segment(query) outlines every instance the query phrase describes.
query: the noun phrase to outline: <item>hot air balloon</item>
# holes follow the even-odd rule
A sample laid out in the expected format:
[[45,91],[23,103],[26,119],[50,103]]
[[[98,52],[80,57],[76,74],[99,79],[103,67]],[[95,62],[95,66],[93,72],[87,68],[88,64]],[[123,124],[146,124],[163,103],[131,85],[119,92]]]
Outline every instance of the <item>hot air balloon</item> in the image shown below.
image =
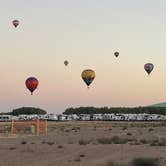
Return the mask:
[[114,54],[116,58],[117,57],[119,56],[119,52],[115,52]]
[[146,63],[144,66],[145,71],[149,74],[151,73],[154,67],[155,66],[151,63]]
[[33,92],[37,87],[39,83],[37,79],[34,77],[29,77],[25,82],[25,84],[27,88],[27,90],[28,88],[31,93],[32,96]]
[[69,63],[66,59],[64,62],[64,63],[66,67]]
[[19,20],[13,20],[12,22],[15,28],[19,25]]
[[90,85],[93,81],[95,77],[95,72],[94,71],[90,69],[87,69],[82,72],[81,76],[83,80],[86,84],[88,87],[88,89]]

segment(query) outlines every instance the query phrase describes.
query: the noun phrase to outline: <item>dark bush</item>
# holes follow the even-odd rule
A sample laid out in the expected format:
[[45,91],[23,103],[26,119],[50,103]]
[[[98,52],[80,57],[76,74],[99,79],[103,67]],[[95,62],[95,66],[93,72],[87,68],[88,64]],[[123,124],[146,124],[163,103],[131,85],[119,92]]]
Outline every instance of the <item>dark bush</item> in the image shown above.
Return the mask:
[[122,138],[118,136],[114,136],[113,138],[112,136],[112,143],[117,144],[125,144],[129,141],[128,140],[127,138]]
[[133,134],[129,132],[128,131],[127,135],[130,136]]
[[49,144],[50,146],[56,144],[53,142],[47,142],[48,146]]
[[112,139],[110,138],[99,138],[97,139],[98,143],[103,144],[112,144]]
[[158,164],[158,160],[153,158],[137,158],[132,161],[132,166],[157,166]]
[[62,149],[64,147],[62,145],[58,145],[57,148]]
[[27,142],[26,141],[22,141],[21,144],[27,144]]
[[145,139],[141,139],[140,142],[143,144],[147,144],[149,142]]
[[78,144],[79,142],[79,145],[86,145],[90,143],[90,141],[89,140],[85,140],[81,139],[83,140],[79,140]]

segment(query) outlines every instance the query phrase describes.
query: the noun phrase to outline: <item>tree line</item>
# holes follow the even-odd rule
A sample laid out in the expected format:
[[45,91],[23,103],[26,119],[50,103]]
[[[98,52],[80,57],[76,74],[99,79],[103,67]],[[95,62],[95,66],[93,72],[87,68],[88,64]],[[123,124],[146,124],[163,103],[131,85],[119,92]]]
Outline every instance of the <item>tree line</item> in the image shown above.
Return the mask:
[[77,115],[82,114],[109,114],[113,113],[117,114],[115,113],[132,114],[141,114],[145,113],[150,114],[159,114],[166,115],[166,107],[136,107],[132,108],[128,107],[114,107],[110,108],[106,107],[97,108],[93,107],[82,107],[74,108],[70,107],[72,108],[68,108],[62,113],[65,114],[79,114]]
[[1,113],[0,114],[1,115],[12,115],[17,116],[22,114],[27,115],[35,114],[40,115],[48,113],[44,110],[39,108],[29,107],[21,107],[23,108],[18,108],[11,111],[13,112]]

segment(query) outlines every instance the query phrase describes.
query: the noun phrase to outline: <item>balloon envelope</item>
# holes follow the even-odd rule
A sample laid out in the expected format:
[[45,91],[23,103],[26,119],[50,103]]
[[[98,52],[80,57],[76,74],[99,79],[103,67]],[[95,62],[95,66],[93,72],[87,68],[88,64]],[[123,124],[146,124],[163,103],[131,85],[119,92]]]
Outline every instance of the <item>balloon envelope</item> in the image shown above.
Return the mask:
[[19,25],[19,20],[13,20],[12,22],[15,28]]
[[90,85],[93,81],[95,77],[95,72],[94,71],[90,69],[87,69],[83,71],[81,75],[81,76],[83,80],[89,88]]
[[64,63],[66,67],[69,63],[66,59],[64,62]]
[[144,66],[145,71],[149,74],[151,73],[154,67],[155,66],[151,63],[146,63]]
[[117,57],[119,56],[119,52],[115,52],[114,54],[116,58]]
[[32,96],[33,92],[37,87],[39,83],[37,79],[34,77],[29,77],[25,82],[25,84],[27,88],[27,90],[28,88],[31,93]]

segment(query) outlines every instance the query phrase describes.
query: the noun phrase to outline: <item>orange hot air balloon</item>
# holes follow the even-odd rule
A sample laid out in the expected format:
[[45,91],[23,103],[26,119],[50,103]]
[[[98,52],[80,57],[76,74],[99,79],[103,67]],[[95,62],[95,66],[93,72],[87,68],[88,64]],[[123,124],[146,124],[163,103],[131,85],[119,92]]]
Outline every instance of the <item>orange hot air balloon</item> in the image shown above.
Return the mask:
[[15,28],[19,25],[19,20],[13,20],[12,22]]
[[39,82],[38,81],[35,77],[29,77],[25,82],[25,84],[27,88],[27,90],[28,88],[31,93],[31,95],[32,95],[34,91],[38,86]]
[[88,89],[90,85],[93,81],[95,77],[95,71],[94,71],[91,69],[87,69],[83,71],[81,75],[81,76],[83,80],[86,84],[88,87]]

